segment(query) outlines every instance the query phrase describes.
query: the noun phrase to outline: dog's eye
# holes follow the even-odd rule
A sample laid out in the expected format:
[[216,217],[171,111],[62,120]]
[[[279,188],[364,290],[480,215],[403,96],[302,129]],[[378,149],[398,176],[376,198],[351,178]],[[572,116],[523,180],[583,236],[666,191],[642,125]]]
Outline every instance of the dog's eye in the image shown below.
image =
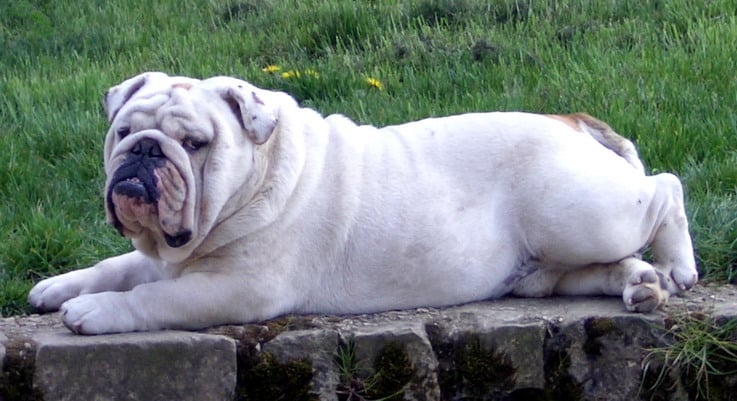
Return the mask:
[[208,144],[204,141],[200,141],[192,138],[188,138],[184,140],[182,144],[185,149],[192,152],[196,151]]
[[130,134],[130,127],[120,127],[117,129],[117,133],[119,137],[121,140]]

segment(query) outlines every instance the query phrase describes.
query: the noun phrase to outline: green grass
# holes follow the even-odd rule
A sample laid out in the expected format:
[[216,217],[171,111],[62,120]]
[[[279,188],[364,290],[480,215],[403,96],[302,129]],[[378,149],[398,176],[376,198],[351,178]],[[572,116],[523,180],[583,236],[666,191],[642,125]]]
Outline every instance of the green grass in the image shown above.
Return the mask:
[[[737,344],[734,337],[737,332],[737,319],[717,321],[710,310],[702,312],[690,312],[684,309],[672,312],[669,318],[667,329],[655,328],[663,331],[668,342],[666,346],[656,347],[648,349],[643,362],[642,393],[653,395],[659,391],[668,392],[674,391],[678,380],[684,385],[690,399],[702,401],[729,399],[733,390],[728,383],[727,378],[737,374]],[[647,399],[660,399],[654,396]]]
[[[382,125],[436,115],[485,110],[521,110],[550,113],[584,111],[605,120],[619,132],[635,140],[650,172],[671,171],[683,177],[700,270],[709,279],[731,281],[737,280],[737,155],[735,148],[737,129],[737,80],[736,76],[737,10],[731,0],[696,2],[684,0],[631,2],[607,0],[506,0],[490,2],[471,0],[360,1],[316,0],[292,1],[242,0],[80,1],[19,0],[0,4],[0,230],[0,310],[3,314],[26,313],[24,294],[38,278],[81,267],[131,247],[103,223],[101,149],[106,126],[99,101],[106,88],[144,70],[157,70],[189,76],[235,75],[264,87],[289,91],[303,103],[326,114],[340,112],[362,123]],[[320,75],[288,79],[261,71],[270,64],[301,71],[313,69]],[[382,81],[383,91],[371,87],[364,81],[368,76]]]

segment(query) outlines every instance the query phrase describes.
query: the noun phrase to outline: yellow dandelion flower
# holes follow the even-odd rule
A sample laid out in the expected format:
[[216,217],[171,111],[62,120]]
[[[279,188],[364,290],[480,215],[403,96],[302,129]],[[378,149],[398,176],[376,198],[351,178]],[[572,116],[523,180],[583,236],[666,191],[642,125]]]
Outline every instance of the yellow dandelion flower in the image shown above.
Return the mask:
[[383,90],[383,84],[377,79],[371,77],[367,77],[365,81],[370,87],[380,90]]
[[262,71],[266,73],[273,73],[277,72],[281,70],[281,67],[280,67],[276,65],[269,65],[263,68],[262,67]]
[[314,78],[318,78],[319,77],[319,73],[313,69],[308,69],[304,71],[304,75],[309,76]]
[[294,70],[288,70],[290,71],[283,72],[281,75],[281,77],[285,79],[294,78],[299,78],[301,75],[302,74],[298,71]]

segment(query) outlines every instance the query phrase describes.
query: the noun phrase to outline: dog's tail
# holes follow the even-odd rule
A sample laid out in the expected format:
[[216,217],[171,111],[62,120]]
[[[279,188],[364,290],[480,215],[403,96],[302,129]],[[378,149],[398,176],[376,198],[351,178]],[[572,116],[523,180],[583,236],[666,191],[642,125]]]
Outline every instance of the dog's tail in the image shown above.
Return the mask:
[[634,145],[631,141],[618,134],[607,124],[599,120],[584,113],[577,113],[565,115],[551,115],[549,116],[565,123],[578,131],[586,133],[591,136],[602,145],[611,150],[623,158],[635,168],[644,175],[645,171],[644,166]]

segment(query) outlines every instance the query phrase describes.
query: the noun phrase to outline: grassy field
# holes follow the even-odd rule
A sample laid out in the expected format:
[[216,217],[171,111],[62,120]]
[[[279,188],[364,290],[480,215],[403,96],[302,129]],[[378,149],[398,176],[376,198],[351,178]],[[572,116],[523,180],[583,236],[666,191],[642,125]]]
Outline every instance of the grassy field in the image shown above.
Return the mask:
[[[155,70],[189,76],[234,75],[260,86],[288,91],[305,104],[326,114],[340,112],[360,122],[381,125],[430,116],[481,110],[523,110],[537,112],[587,112],[610,123],[617,131],[635,141],[650,172],[672,171],[683,178],[700,271],[710,280],[737,281],[737,151],[737,77],[736,73],[737,11],[733,1],[504,0],[493,2],[470,0],[363,1],[315,0],[290,1],[244,0],[79,1],[19,0],[0,4],[0,234],[0,312],[4,315],[27,312],[25,297],[32,283],[43,277],[81,267],[130,248],[103,220],[101,151],[106,124],[101,111],[100,97],[108,87],[142,71]],[[281,67],[280,71],[264,72],[268,65]]]

